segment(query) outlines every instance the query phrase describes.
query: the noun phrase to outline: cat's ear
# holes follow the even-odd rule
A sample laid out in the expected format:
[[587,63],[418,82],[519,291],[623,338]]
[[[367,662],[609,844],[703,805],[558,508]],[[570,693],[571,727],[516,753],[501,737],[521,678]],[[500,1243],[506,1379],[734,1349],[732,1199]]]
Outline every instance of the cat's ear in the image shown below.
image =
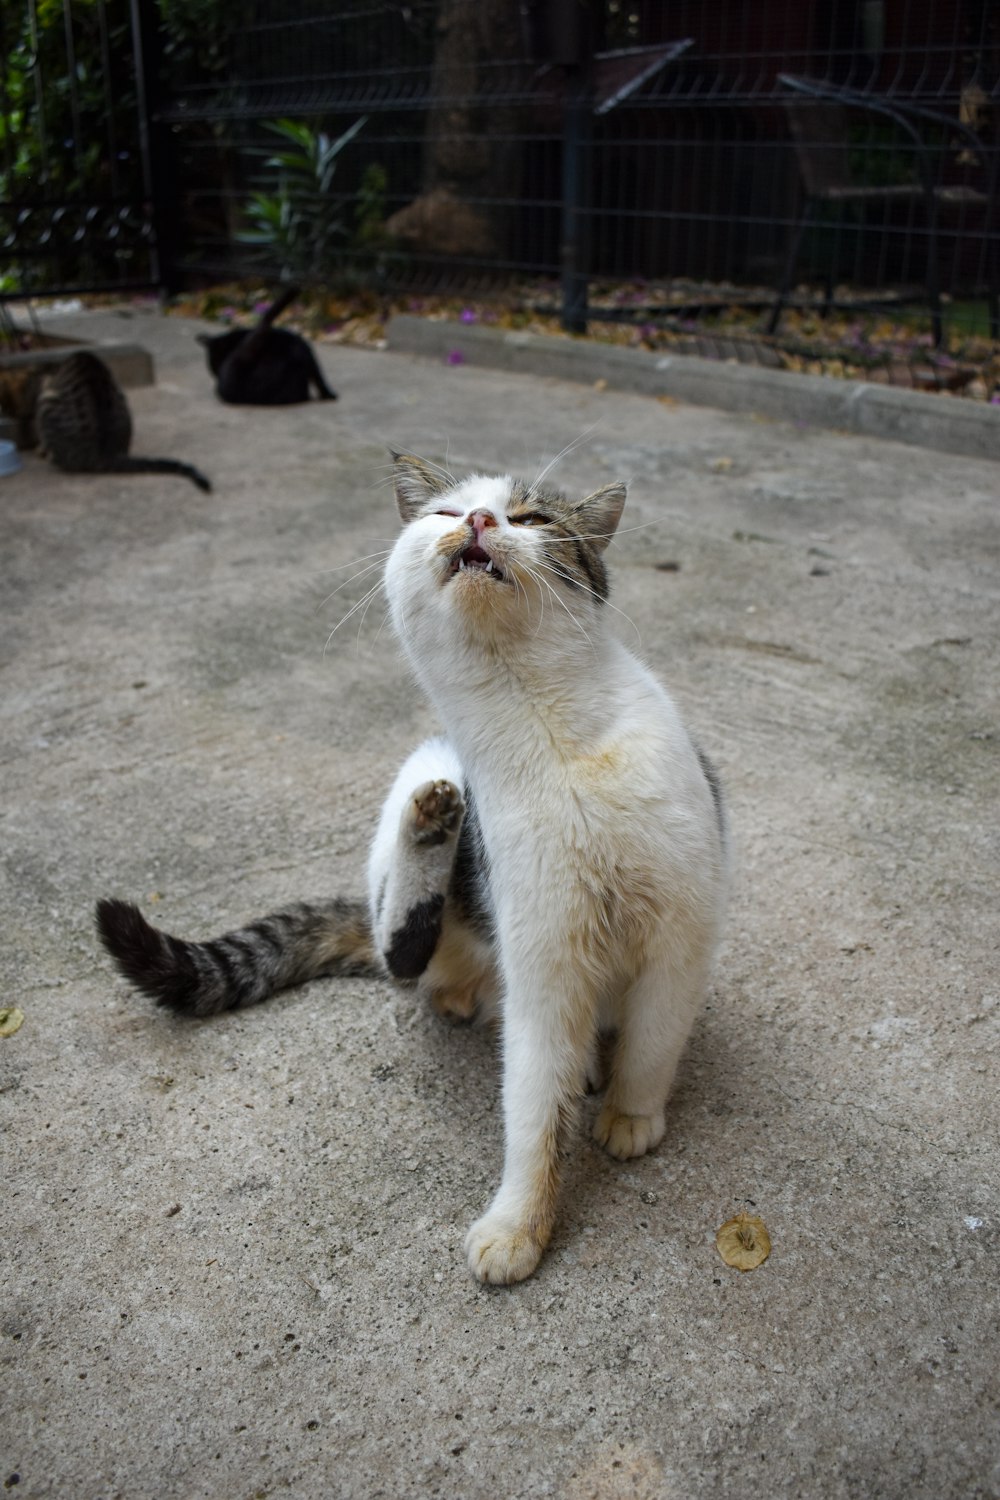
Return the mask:
[[390,450],[393,461],[395,494],[398,508],[404,523],[413,520],[423,509],[428,501],[439,495],[449,488],[448,481],[423,460],[411,454],[402,454]]
[[627,495],[626,485],[621,482],[615,482],[602,488],[582,501],[575,507],[574,519],[580,527],[581,535],[602,551],[613,535],[619,523]]

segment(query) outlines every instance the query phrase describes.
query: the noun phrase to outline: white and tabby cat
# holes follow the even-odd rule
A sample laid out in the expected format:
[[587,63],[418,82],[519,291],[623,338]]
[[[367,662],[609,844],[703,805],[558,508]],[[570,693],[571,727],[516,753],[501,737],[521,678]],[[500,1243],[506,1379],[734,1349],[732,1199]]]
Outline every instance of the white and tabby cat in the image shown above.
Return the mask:
[[608,582],[602,553],[619,522],[626,488],[615,483],[579,502],[505,477],[474,476],[457,483],[412,456],[395,456],[395,485],[404,528],[387,562],[385,583],[396,631],[448,734],[419,747],[404,764],[384,805],[369,859],[369,900],[294,907],[211,943],[189,944],[152,929],[132,905],[106,900],[97,907],[100,935],[126,976],[160,1001],[199,1015],[263,999],[274,990],[321,974],[383,972],[416,985],[441,1013],[460,1018],[499,1009],[503,1036],[506,1160],[498,1194],[466,1238],[469,1267],[483,1282],[510,1283],[531,1275],[553,1231],[560,1163],[576,1102],[596,1070],[599,1039],[614,1036],[609,1081],[593,1135],[617,1158],[642,1155],[664,1136],[666,1098],[704,990],[723,915],[727,875],[725,819],[717,776],[688,735],[667,692],[611,632],[604,616]]

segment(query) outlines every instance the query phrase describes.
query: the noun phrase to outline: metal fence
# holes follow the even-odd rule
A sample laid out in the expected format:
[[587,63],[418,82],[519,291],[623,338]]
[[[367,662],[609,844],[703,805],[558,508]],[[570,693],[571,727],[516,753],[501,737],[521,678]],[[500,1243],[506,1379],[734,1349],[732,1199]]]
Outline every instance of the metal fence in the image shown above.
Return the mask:
[[[590,317],[651,316],[663,307],[654,288],[695,310],[739,299],[776,323],[778,287],[792,305],[808,292],[837,303],[911,294],[929,303],[939,331],[942,296],[979,298],[985,314],[996,283],[1000,2],[994,0],[566,0],[146,0],[132,0],[143,67],[128,85],[114,82],[124,48],[106,50],[105,115],[115,121],[145,82],[150,154],[109,144],[102,157],[121,164],[100,202],[134,216],[143,169],[151,182],[160,280],[173,288],[258,270],[311,275],[327,283],[383,289],[472,290],[529,282],[576,327]],[[151,222],[140,203],[136,240],[110,250],[116,273],[135,271]],[[62,0],[66,16],[99,15],[106,30],[126,0]],[[363,121],[322,182],[307,159]],[[33,200],[10,201],[9,129],[4,138],[4,213],[34,211]],[[76,244],[107,267],[107,245],[85,222]],[[298,145],[267,127],[280,119],[299,126]],[[72,141],[91,139],[79,99]],[[8,111],[8,72],[0,71],[0,104]],[[267,166],[277,149],[285,166]]]
[[737,295],[765,306],[779,284],[817,281],[843,302],[845,284],[864,294],[987,295],[997,279],[996,183],[1000,8],[993,0],[608,0],[585,7],[576,0],[412,0],[406,5],[373,0],[245,0],[207,60],[176,54],[159,122],[169,133],[179,191],[178,277],[216,277],[253,264],[238,237],[266,146],[260,122],[289,117],[337,135],[363,116],[366,122],[339,159],[333,189],[341,224],[324,249],[324,274],[429,289],[487,286],[515,277],[554,282],[568,323],[607,313],[600,282],[693,283],[689,301]]
[[155,285],[159,279],[151,217],[151,181],[145,145],[143,75],[129,0],[4,0],[0,7],[0,295]]

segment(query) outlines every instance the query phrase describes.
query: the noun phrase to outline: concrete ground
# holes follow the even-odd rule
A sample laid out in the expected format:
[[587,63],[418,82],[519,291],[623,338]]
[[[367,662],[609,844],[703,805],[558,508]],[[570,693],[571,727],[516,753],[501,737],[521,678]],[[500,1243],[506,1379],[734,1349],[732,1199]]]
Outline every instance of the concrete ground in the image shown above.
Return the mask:
[[[137,451],[188,458],[215,478],[208,498],[181,479],[64,477],[30,456],[21,475],[1,479],[2,753],[0,1005],[21,1007],[24,1026],[0,1042],[4,1182],[0,1481],[20,1497],[595,1497],[983,1497],[1000,1495],[998,1040],[998,625],[997,465],[643,397],[387,353],[322,351],[341,402],[280,411],[226,409],[215,402],[190,323],[106,313],[61,326],[151,347],[159,384],[132,392]],[[657,1153],[623,1167],[580,1136],[569,1159],[559,1229],[536,1277],[513,1290],[483,1291],[466,1273],[461,1238],[496,1183],[502,1153],[495,1043],[482,1030],[451,1030],[385,983],[323,981],[248,1012],[185,1024],[130,993],[95,944],[90,911],[98,894],[129,896],[174,931],[204,937],[297,896],[360,891],[367,842],[388,776],[431,720],[409,684],[380,602],[345,618],[377,575],[361,572],[397,531],[384,454],[389,442],[450,463],[528,474],[574,441],[557,474],[572,491],[626,477],[632,498],[610,556],[621,630],[665,676],[728,784],[740,861],[727,937]],[[713,1244],[717,1226],[742,1208],[764,1217],[774,1245],[766,1265],[743,1275],[724,1266]]]

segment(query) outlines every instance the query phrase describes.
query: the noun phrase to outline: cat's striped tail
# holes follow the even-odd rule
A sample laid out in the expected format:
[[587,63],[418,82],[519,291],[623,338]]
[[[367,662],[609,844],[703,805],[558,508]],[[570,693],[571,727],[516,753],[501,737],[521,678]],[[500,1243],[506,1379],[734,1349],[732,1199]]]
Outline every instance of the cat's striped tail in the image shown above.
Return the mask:
[[210,480],[194,466],[181,461],[167,458],[150,458],[125,455],[113,460],[110,466],[111,472],[122,473],[154,473],[175,474],[187,478],[198,488],[205,493],[211,493],[213,488]]
[[322,903],[294,905],[209,942],[192,943],[167,934],[149,924],[134,904],[105,898],[96,904],[96,921],[99,937],[125,978],[156,1001],[184,1014],[201,1017],[260,1002],[278,991],[324,975],[373,976],[385,973],[375,954],[366,905],[360,901],[338,899]]

